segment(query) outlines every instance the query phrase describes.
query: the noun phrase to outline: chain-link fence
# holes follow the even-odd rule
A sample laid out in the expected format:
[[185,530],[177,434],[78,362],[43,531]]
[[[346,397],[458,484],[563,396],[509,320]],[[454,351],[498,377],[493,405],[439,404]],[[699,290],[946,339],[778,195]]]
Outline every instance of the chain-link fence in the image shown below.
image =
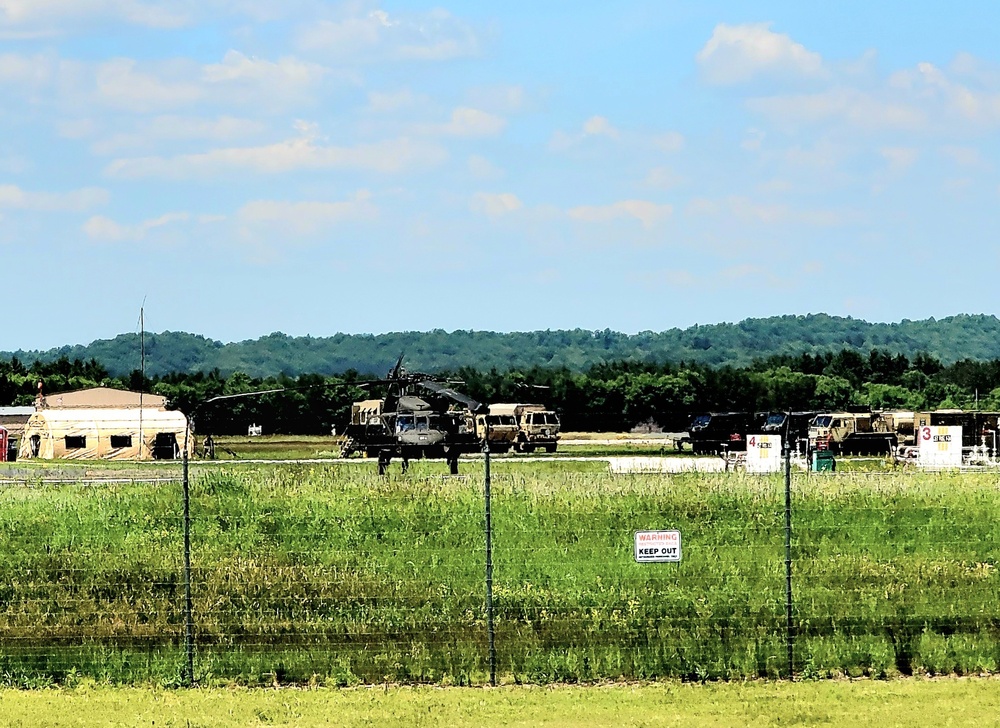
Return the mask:
[[[738,473],[612,474],[605,462],[543,462],[523,459],[494,459],[492,473],[492,545],[496,672],[501,681],[579,681],[668,677],[704,679],[787,675],[787,638],[793,638],[795,673],[814,676],[994,671],[1000,661],[1000,608],[997,604],[998,477],[990,473],[793,473],[791,479],[792,631],[786,623],[785,486],[782,476]],[[190,476],[191,607],[194,678],[197,682],[354,684],[384,682],[487,683],[491,670],[485,599],[486,554],[483,463],[469,462],[463,476],[445,476],[439,463],[415,463],[406,475],[376,476],[373,463],[318,465],[197,465]],[[54,482],[31,475],[8,479],[0,491],[0,675],[8,684],[39,685],[87,676],[110,682],[184,684],[188,679],[181,473],[154,476]],[[683,557],[679,563],[636,563],[635,531],[680,530]]]

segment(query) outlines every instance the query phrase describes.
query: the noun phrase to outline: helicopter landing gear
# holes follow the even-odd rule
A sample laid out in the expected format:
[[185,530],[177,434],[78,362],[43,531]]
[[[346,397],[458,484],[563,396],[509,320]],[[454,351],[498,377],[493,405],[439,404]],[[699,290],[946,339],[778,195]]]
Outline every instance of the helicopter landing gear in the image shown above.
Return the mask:
[[409,465],[409,459],[405,457],[402,459],[401,466],[403,475],[404,474],[408,471]]
[[380,451],[378,457],[378,474],[381,476],[385,476],[391,459],[391,453],[384,451]]
[[458,457],[448,458],[449,471],[451,475],[459,475],[458,461]]

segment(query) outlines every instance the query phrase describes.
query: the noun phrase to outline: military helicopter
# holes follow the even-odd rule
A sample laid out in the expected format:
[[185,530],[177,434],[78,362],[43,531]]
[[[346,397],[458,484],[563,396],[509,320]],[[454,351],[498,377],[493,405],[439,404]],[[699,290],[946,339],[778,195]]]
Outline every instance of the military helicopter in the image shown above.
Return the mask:
[[392,458],[401,458],[404,473],[412,459],[446,459],[451,474],[458,474],[458,459],[461,454],[481,451],[481,443],[476,435],[473,420],[475,414],[485,410],[484,405],[456,391],[429,374],[408,371],[402,365],[402,354],[383,380],[353,383],[358,387],[386,386],[385,398],[355,402],[352,406],[351,423],[346,427],[342,456],[347,457],[359,453],[378,458],[379,475],[385,475]]

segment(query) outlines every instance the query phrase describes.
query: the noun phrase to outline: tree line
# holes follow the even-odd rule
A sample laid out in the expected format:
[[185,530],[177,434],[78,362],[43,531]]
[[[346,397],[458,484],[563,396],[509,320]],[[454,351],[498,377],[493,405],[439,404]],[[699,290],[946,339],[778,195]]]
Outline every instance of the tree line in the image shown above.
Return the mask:
[[648,362],[682,362],[711,366],[751,367],[756,361],[774,356],[818,355],[849,348],[865,356],[871,349],[913,357],[924,351],[948,365],[964,359],[983,361],[1000,358],[1000,318],[986,315],[960,315],[934,320],[871,323],[847,317],[812,314],[803,316],[783,316],[628,334],[608,330],[550,330],[527,332],[453,331],[395,332],[380,334],[340,334],[324,337],[293,337],[277,332],[255,340],[227,343],[184,332],[146,333],[142,345],[138,333],[123,334],[111,339],[41,351],[0,352],[0,358],[16,357],[21,361],[54,363],[62,358],[100,361],[114,377],[128,376],[136,367],[158,377],[178,372],[187,374],[219,372],[225,377],[240,371],[256,379],[284,374],[294,377],[310,373],[331,376],[350,370],[384,372],[405,352],[407,365],[417,370],[434,372],[445,366],[525,370],[537,366],[583,374],[595,366],[625,361]]
[[[838,410],[849,406],[923,411],[940,408],[1000,410],[1000,359],[981,361],[965,359],[948,365],[926,353],[909,358],[875,348],[864,354],[846,348],[836,353],[778,355],[757,360],[747,366],[711,366],[693,361],[661,364],[625,361],[597,364],[580,373],[567,367],[485,368],[461,367],[438,375],[480,402],[543,402],[560,413],[566,431],[626,431],[645,424],[671,431],[684,430],[694,414],[707,411]],[[219,371],[144,376],[139,370],[115,378],[99,361],[63,358],[26,364],[15,357],[0,361],[0,406],[33,404],[41,380],[46,394],[98,386],[145,391],[167,397],[171,407],[197,416],[197,430],[219,434],[245,434],[249,424],[260,424],[267,433],[324,434],[347,423],[352,402],[381,395],[378,388],[360,385],[375,376],[351,369],[336,375],[312,374],[254,377],[238,371],[224,377]],[[213,397],[269,389],[284,389],[277,393],[204,404]]]

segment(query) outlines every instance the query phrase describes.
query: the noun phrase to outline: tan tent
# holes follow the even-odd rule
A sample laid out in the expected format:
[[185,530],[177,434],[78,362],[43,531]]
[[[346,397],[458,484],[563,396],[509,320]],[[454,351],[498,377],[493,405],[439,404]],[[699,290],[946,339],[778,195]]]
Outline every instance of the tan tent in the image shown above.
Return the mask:
[[67,392],[61,392],[43,396],[36,403],[36,409],[89,408],[134,408],[138,407],[160,409],[166,409],[166,398],[159,395],[101,387],[95,387]]
[[[180,457],[185,437],[186,418],[181,412],[149,407],[85,407],[39,409],[29,419],[21,438],[18,459],[38,458],[97,459],[133,460],[140,459],[168,459]],[[188,444],[189,456],[193,453],[194,439],[191,435]]]

